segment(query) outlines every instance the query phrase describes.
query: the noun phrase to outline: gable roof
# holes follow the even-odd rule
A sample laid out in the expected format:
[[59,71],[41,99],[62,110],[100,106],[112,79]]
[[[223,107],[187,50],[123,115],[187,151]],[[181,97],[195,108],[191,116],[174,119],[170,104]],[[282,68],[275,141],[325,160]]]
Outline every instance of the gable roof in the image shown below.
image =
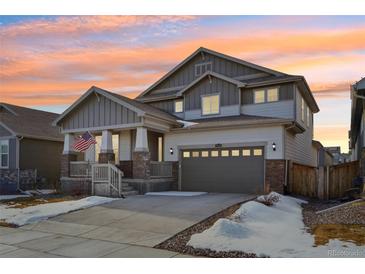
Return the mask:
[[231,56],[214,51],[203,47],[200,47],[194,52],[189,56],[181,62],[156,82],[139,95],[138,95],[136,99],[137,99],[141,98],[174,73],[188,62],[193,59],[196,55],[201,54],[207,53],[213,55],[232,61],[251,68],[255,69],[277,76],[285,75],[284,73],[274,70],[261,66],[242,60]]
[[0,124],[2,125],[11,132],[15,135],[20,136],[37,139],[51,140],[58,141],[63,141],[63,137],[60,133],[58,128],[52,125],[53,120],[60,114],[43,111],[28,108],[9,104],[5,103],[0,103],[0,109],[3,108],[4,110],[0,112]]
[[53,121],[53,125],[59,125],[62,120],[69,114],[80,104],[88,97],[93,94],[104,96],[109,99],[137,113],[138,116],[144,116],[146,115],[151,116],[172,122],[178,124],[176,121],[177,117],[162,111],[156,108],[142,103],[129,98],[100,88],[95,86],[93,86],[77,100],[67,109],[59,116]]
[[237,85],[237,87],[241,87],[245,86],[245,84],[232,78],[228,77],[225,76],[214,72],[208,71],[206,72],[198,78],[193,81],[192,82],[177,93],[177,96],[181,96],[184,92],[188,90],[200,82],[200,81],[209,76],[213,76],[214,77],[231,83],[235,85]]

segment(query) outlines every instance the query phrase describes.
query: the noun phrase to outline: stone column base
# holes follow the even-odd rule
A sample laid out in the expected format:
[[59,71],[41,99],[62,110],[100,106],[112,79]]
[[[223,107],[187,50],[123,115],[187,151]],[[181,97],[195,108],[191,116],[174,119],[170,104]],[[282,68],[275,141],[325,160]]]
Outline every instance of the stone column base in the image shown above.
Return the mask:
[[266,160],[265,182],[265,193],[270,193],[268,192],[274,191],[278,193],[283,193],[284,191],[285,175],[286,170],[285,169],[285,160]]
[[133,178],[140,179],[150,179],[150,152],[143,152],[135,151],[132,156],[133,164],[132,171],[133,169]]
[[114,163],[115,161],[115,154],[111,152],[107,152],[105,153],[99,153],[99,161],[97,162],[102,163],[108,163],[110,162]]
[[77,155],[75,154],[62,154],[61,157],[61,177],[69,177],[70,175],[70,162],[72,161],[76,161],[77,159]]

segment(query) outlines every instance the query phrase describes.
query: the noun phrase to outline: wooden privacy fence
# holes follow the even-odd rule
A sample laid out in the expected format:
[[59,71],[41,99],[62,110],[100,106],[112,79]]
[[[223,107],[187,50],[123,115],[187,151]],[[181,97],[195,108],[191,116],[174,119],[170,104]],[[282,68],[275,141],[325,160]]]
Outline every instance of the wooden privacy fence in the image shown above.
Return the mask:
[[317,184],[318,186],[317,179],[317,169],[313,167],[302,165],[297,164],[293,163],[291,166],[291,179],[289,185],[289,192],[298,195],[309,197],[317,197]]
[[329,168],[328,177],[328,183],[325,189],[325,197],[329,199],[339,198],[344,196],[346,191],[352,187],[352,183],[353,179],[359,175],[359,161],[354,161],[352,162],[346,163],[328,167]]
[[317,168],[293,163],[290,165],[288,191],[293,194],[312,198],[327,199],[334,199],[343,197],[346,195],[346,191],[352,187],[352,182],[359,174],[359,162],[357,161],[331,166]]

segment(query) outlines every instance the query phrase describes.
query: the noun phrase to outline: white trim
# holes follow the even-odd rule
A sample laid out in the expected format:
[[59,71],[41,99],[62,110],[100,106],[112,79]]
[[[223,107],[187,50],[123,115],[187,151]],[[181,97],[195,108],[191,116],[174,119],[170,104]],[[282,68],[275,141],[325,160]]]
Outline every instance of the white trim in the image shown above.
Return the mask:
[[[4,140],[0,140],[0,169],[9,169],[10,163],[9,164],[10,160],[10,144],[9,139],[2,139]],[[3,142],[6,143],[3,141],[6,141],[7,149],[7,153],[2,153],[1,151],[1,147]],[[7,166],[3,166],[2,163],[2,155],[7,155]]]
[[143,126],[143,122],[138,123],[122,124],[106,126],[98,127],[80,128],[73,129],[61,130],[62,135],[63,134],[68,133],[80,133],[88,131],[92,132],[105,130],[109,130],[128,129],[132,129],[139,126]]
[[[174,100],[174,113],[183,113],[184,111],[184,100],[182,99],[176,99],[178,100]],[[180,102],[182,103],[182,106],[181,111],[176,111],[176,103],[177,103]]]
[[[207,94],[201,95],[201,116],[203,117],[214,115],[219,115],[221,111],[221,101],[220,103],[221,97],[221,93],[219,92],[217,93]],[[209,97],[216,97],[214,96],[218,96],[218,112],[208,113],[204,114],[203,103],[203,99]],[[210,109],[211,111],[211,107],[210,105]]]
[[16,133],[10,128],[5,124],[4,123],[0,121],[0,126],[4,127],[4,128],[12,134],[12,136],[16,136]]
[[[212,71],[213,66],[213,62],[211,61],[206,62],[198,63],[194,65],[194,69],[195,77],[197,77],[205,73],[205,72]],[[205,70],[206,71],[202,72],[202,68],[205,67]],[[200,69],[200,73],[197,72],[198,68]],[[208,71],[208,65],[210,65],[210,69]]]

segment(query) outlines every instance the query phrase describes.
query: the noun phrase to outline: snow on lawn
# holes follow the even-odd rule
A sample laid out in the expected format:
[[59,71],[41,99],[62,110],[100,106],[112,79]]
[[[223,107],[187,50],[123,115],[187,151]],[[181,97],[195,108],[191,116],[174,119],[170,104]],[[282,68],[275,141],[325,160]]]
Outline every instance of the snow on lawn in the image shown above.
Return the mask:
[[152,196],[177,196],[190,197],[204,195],[208,193],[206,192],[196,192],[178,191],[165,191],[161,192],[149,192],[145,193],[145,195]]
[[0,205],[0,220],[10,224],[14,224],[20,226],[27,224],[34,223],[43,220],[65,213],[72,211],[90,207],[110,202],[116,200],[115,198],[111,198],[95,196],[92,196],[78,200],[68,201],[53,203],[42,204],[34,206],[23,208],[13,208],[7,205]]
[[13,199],[26,197],[30,197],[32,195],[0,195],[0,201],[3,200],[9,200]]
[[[249,253],[254,253],[259,256],[282,257],[329,257],[329,251],[334,250],[347,252],[357,250],[365,252],[365,246],[360,247],[348,242],[342,242],[339,240],[330,240],[328,244],[324,246],[314,246],[314,237],[306,231],[302,218],[302,211],[301,204],[306,202],[305,201],[282,195],[272,193],[269,195],[279,195],[279,201],[270,207],[256,201],[250,201],[244,204],[228,219],[222,218],[216,221],[214,225],[201,233],[192,235],[188,245],[198,248],[209,249],[217,251],[241,251]],[[261,201],[264,197],[259,197]]]
[[176,120],[177,122],[182,123],[184,128],[187,128],[198,124],[199,123],[193,122],[192,122],[181,120]]

